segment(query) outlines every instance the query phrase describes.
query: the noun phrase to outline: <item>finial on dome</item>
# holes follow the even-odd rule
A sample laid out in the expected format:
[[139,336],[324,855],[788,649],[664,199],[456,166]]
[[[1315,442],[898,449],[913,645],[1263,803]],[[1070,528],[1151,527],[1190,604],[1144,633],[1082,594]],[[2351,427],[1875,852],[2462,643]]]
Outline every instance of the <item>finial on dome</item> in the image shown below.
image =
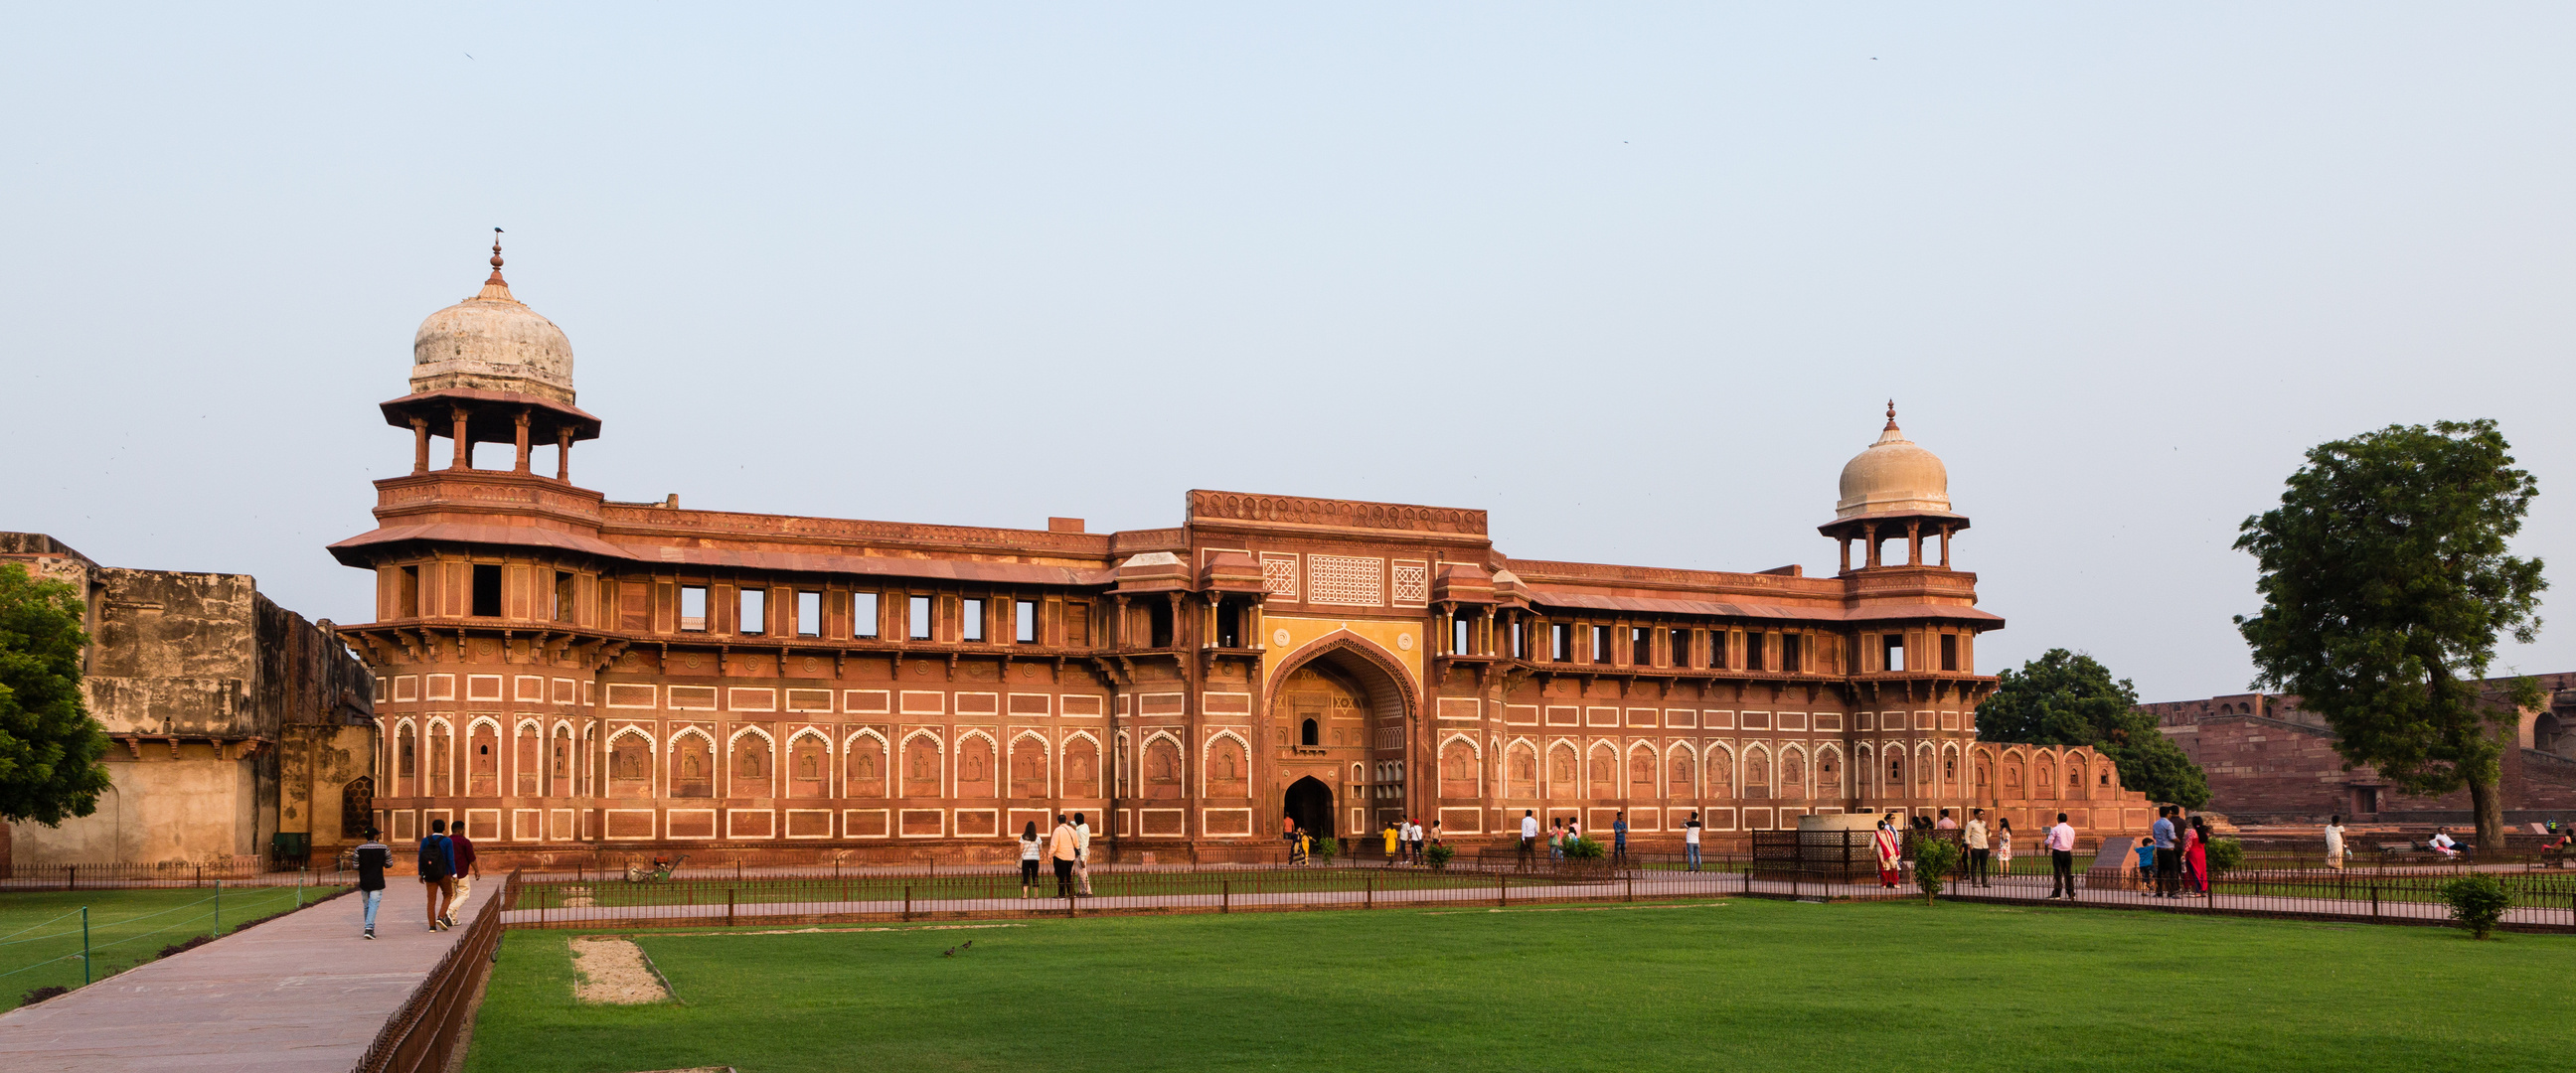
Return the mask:
[[1888,400],[1886,409],[1887,423],[1882,431],[1892,431],[1897,430],[1895,407],[1892,398]]
[[489,262],[493,269],[476,298],[481,299],[498,299],[515,301],[502,274],[503,258],[501,254],[501,228],[494,227],[495,240],[492,248],[493,252]]

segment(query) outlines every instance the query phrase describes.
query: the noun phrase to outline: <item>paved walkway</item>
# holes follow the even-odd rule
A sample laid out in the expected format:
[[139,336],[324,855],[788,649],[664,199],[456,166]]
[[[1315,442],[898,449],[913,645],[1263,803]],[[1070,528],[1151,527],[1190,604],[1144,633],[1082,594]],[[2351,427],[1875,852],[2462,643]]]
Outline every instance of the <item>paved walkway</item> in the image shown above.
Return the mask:
[[[463,931],[429,932],[418,883],[396,883],[380,911],[377,941],[361,940],[362,899],[343,896],[239,932],[184,953],[145,964],[66,995],[0,1015],[0,1070],[16,1073],[67,1071],[86,1073],[345,1073],[353,1067],[379,1031]],[[500,882],[486,879],[465,908],[470,911]]]

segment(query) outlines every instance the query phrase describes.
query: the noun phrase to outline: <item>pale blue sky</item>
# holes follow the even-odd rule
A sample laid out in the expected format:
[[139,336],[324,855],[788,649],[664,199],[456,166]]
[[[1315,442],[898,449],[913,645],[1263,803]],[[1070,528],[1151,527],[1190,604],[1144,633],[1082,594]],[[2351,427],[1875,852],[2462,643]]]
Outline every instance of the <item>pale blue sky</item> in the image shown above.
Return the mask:
[[[509,228],[510,281],[573,339],[582,406],[606,419],[607,437],[574,453],[576,481],[626,500],[907,521],[1034,526],[1059,513],[1108,529],[1174,525],[1193,486],[1484,507],[1507,554],[1719,569],[1831,568],[1834,477],[1896,396],[1908,435],[1947,459],[1984,605],[2011,623],[1980,648],[1986,671],[2057,645],[2093,651],[2155,700],[2243,689],[2250,668],[2227,616],[2256,606],[2234,525],[2270,504],[2307,445],[2389,423],[2494,416],[2544,488],[2522,550],[2576,563],[2571,376],[2576,11],[2560,5],[1594,7],[925,5],[852,10],[478,7],[127,12],[23,3],[0,13],[0,193],[11,247],[0,265],[0,373],[16,395],[0,527],[47,531],[111,565],[252,572],[278,601],[314,617],[370,618],[368,581],[320,549],[370,527],[371,479],[405,471],[410,443],[373,406],[401,393],[419,319],[473,292],[491,226]],[[2576,670],[2570,622],[2505,660],[2526,671]]]

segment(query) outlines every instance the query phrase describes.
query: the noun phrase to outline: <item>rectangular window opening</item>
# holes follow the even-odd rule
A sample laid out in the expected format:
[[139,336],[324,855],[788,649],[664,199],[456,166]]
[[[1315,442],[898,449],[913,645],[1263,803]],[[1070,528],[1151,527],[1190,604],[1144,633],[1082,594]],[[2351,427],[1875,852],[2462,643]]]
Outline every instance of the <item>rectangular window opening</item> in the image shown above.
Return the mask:
[[913,596],[908,599],[907,632],[910,640],[929,640],[933,638],[932,598],[928,596]]
[[1691,649],[1691,631],[1687,629],[1673,629],[1669,631],[1670,647],[1670,661],[1672,666],[1685,668],[1693,665]]
[[1745,636],[1745,669],[1749,671],[1765,671],[1765,635],[1758,632],[1747,632]]
[[794,632],[799,637],[820,637],[822,632],[822,606],[823,594],[818,591],[799,591],[796,596]]
[[961,600],[961,638],[966,641],[979,642],[985,640],[985,611],[986,601],[979,598],[969,598]]
[[478,617],[499,617],[502,613],[502,591],[503,567],[496,564],[474,564],[472,568],[472,605],[471,614]]
[[1942,634],[1941,639],[1941,669],[1946,672],[1954,672],[1960,670],[1958,636],[1954,634]]
[[1527,623],[1516,619],[1511,622],[1508,632],[1509,656],[1514,659],[1527,659]]
[[873,639],[880,635],[878,594],[873,592],[852,592],[851,597],[851,633],[854,638]]
[[1039,642],[1038,603],[1033,600],[1016,600],[1014,604],[1014,640],[1021,644],[1034,644]]
[[766,590],[746,588],[739,591],[738,609],[739,613],[737,632],[743,635],[761,635],[766,633]]
[[573,620],[576,603],[576,589],[575,574],[557,570],[554,574],[554,602],[551,618],[558,622],[569,622]]
[[1883,670],[1890,671],[1906,671],[1906,654],[1902,634],[1888,634],[1882,636]]
[[1549,623],[1550,660],[1557,662],[1569,662],[1572,657],[1571,649],[1572,643],[1570,624],[1562,623]]
[[1147,648],[1167,648],[1173,645],[1173,621],[1172,610],[1168,603],[1158,601],[1146,603],[1149,636]]
[[419,595],[420,573],[418,566],[405,566],[400,568],[397,597],[397,616],[403,618],[419,618]]
[[707,628],[707,587],[700,585],[681,585],[680,590],[679,629],[685,632],[704,632]]
[[1638,666],[1652,666],[1654,662],[1652,650],[1653,632],[1649,627],[1631,627],[1631,664]]
[[1781,649],[1781,671],[1796,673],[1804,670],[1801,634],[1783,634]]
[[1471,649],[1472,619],[1460,615],[1452,620],[1452,654],[1472,654]]
[[1590,632],[1591,662],[1600,663],[1612,663],[1612,648],[1610,627],[1603,625],[1593,625]]

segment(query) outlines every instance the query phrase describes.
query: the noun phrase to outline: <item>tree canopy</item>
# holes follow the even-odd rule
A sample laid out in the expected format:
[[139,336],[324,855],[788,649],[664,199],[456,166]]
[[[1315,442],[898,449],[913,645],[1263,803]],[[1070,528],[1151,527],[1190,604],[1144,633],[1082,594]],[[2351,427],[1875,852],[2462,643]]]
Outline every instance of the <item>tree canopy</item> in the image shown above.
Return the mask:
[[[2487,702],[2481,687],[2501,633],[2527,644],[2536,638],[2543,563],[2507,554],[2538,487],[2530,473],[2514,467],[2508,444],[2491,420],[2386,428],[2311,448],[2274,510],[2244,520],[2236,547],[2258,558],[2261,613],[2235,618],[2259,669],[2256,684],[2296,694],[2339,735],[2338,751],[2351,764],[2368,764],[2400,788],[2420,795],[2470,789],[2481,846],[2502,843],[2502,805],[2496,791],[2501,727],[2515,718],[2511,708]],[[2521,707],[2539,703],[2537,683],[2521,678],[2507,699]]]
[[1978,734],[1981,740],[2064,746],[2092,746],[2116,763],[2123,785],[2155,799],[2196,809],[2207,803],[2209,792],[2204,772],[2158,730],[2154,716],[2138,711],[2135,690],[2130,680],[2113,678],[2110,670],[2089,655],[2055,648],[2017,670],[2001,670],[1998,689],[1977,710]]
[[54,827],[67,817],[88,816],[111,780],[99,761],[110,744],[102,727],[88,715],[80,688],[82,652],[87,645],[80,594],[69,584],[33,579],[22,564],[0,564],[0,821],[33,821]]

